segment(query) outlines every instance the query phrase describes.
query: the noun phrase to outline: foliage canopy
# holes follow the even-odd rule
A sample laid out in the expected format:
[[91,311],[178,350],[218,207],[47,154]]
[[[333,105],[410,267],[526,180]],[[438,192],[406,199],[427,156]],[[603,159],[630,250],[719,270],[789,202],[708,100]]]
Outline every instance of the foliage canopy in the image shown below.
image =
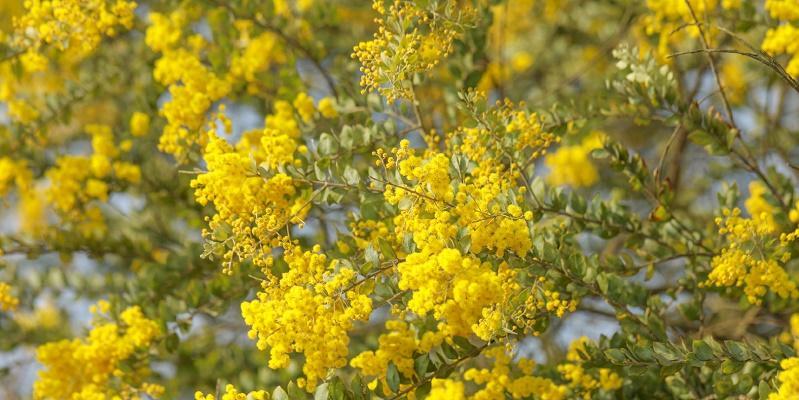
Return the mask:
[[799,138],[799,0],[373,0],[165,0],[33,0],[0,2],[0,372],[0,397],[46,399],[401,399],[527,399],[744,398],[799,399],[799,207],[797,149]]

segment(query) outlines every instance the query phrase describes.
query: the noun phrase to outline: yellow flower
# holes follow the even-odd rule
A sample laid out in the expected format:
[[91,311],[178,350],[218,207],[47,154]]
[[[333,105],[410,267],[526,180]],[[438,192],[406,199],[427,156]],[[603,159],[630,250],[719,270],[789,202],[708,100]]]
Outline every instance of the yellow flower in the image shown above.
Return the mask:
[[[147,373],[147,367],[140,368],[133,372],[123,372],[119,368],[120,363],[131,358],[137,353],[141,354],[160,336],[160,329],[157,323],[144,317],[138,305],[125,309],[120,316],[122,324],[95,321],[92,328],[85,339],[64,340],[44,344],[37,349],[36,358],[43,366],[33,387],[33,399],[68,398],[118,398],[124,393],[139,389],[154,394],[161,392],[160,388],[155,385],[142,383],[142,379]],[[110,384],[113,377],[115,382]]]
[[[773,237],[777,232],[773,222],[769,223],[769,215],[764,211],[756,218],[749,219],[740,217],[741,210],[737,209],[723,211],[724,218],[717,218],[716,223],[719,227],[719,233],[727,238],[729,244],[716,256],[711,261],[712,269],[705,284],[721,287],[742,287],[748,301],[753,304],[760,304],[768,291],[772,291],[782,298],[799,298],[799,290],[777,260],[786,261],[782,258],[790,255],[787,249],[799,233],[781,234],[778,239]],[[747,207],[756,210],[762,210],[762,207],[771,207],[758,196],[754,195],[747,202]],[[757,193],[758,188],[755,184],[753,193]],[[745,249],[756,247],[757,251]]]
[[769,395],[769,400],[791,400],[799,397],[799,358],[795,357],[791,357],[783,360],[780,363],[781,370],[777,377],[780,382],[780,386],[778,391]]
[[27,47],[37,49],[45,44],[51,44],[62,50],[76,45],[82,52],[90,52],[97,47],[103,36],[115,36],[120,27],[129,29],[133,26],[135,2],[123,0],[111,1],[101,0],[88,2],[79,0],[65,0],[56,2],[44,1],[32,1],[24,3],[26,14],[15,20],[15,27],[19,36],[18,40]]
[[318,106],[319,111],[323,117],[330,119],[336,118],[338,115],[335,105],[335,99],[328,97],[324,97],[319,101]]
[[241,303],[241,310],[246,324],[250,326],[249,337],[257,340],[256,345],[261,350],[270,349],[269,367],[275,369],[288,367],[290,353],[296,352],[304,354],[305,362],[302,369],[306,379],[305,388],[311,393],[320,380],[325,378],[331,369],[343,367],[347,362],[349,334],[355,320],[367,320],[372,310],[372,302],[368,296],[351,291],[343,291],[355,280],[355,272],[350,269],[337,269],[337,261],[328,262],[327,257],[321,253],[318,245],[311,251],[303,251],[295,244],[284,242],[284,259],[290,269],[279,277],[272,276],[267,267],[262,270],[269,277],[262,282],[261,291],[257,293],[255,300]]
[[132,135],[139,137],[144,136],[149,132],[150,119],[150,115],[140,112],[134,112],[130,120],[130,131]]
[[456,381],[448,379],[433,378],[431,382],[431,389],[427,398],[430,400],[465,400],[466,398],[464,393],[465,389],[463,382]]
[[[233,385],[229,384],[225,386],[225,391],[220,400],[264,400],[269,399],[269,394],[264,390],[259,390],[248,392],[239,392]],[[216,397],[212,394],[204,394],[198,391],[194,396],[194,400],[216,400]]]
[[305,123],[309,123],[313,120],[315,109],[312,98],[305,93],[299,93],[293,102],[294,107],[300,115],[302,119]]
[[20,301],[11,293],[11,286],[4,282],[0,282],[0,311],[12,311],[16,309]]
[[605,135],[600,132],[594,132],[582,141],[579,145],[567,146],[561,146],[557,151],[546,156],[544,161],[546,166],[550,169],[550,173],[546,178],[552,185],[569,185],[575,187],[587,187],[591,186],[597,182],[599,178],[598,172],[594,164],[591,159],[590,155],[593,150],[602,146],[602,142]]

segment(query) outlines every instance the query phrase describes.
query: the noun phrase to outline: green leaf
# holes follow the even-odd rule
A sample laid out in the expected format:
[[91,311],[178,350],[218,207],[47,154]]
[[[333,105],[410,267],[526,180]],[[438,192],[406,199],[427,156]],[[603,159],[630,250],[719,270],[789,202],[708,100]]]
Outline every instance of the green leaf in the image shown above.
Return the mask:
[[603,353],[612,363],[622,365],[627,359],[625,352],[620,349],[614,348],[608,349]]
[[167,336],[165,345],[166,345],[167,350],[170,352],[174,352],[177,348],[179,344],[180,341],[178,335],[174,333],[172,333]]
[[759,398],[762,399],[768,399],[769,396],[772,390],[771,389],[766,380],[761,380],[759,384],[758,385],[758,390]]
[[468,352],[473,352],[476,348],[469,340],[463,337],[459,336],[455,336],[454,338],[453,336],[453,342],[460,348]]
[[414,369],[417,375],[420,380],[427,374],[427,370],[430,362],[429,356],[428,354],[424,354],[414,359]]
[[345,168],[343,175],[344,180],[347,184],[355,186],[359,184],[360,180],[360,176],[357,170],[348,165]]
[[298,387],[294,381],[291,381],[287,386],[287,390],[289,399],[293,400],[298,399],[305,399],[306,397],[306,392]]
[[682,369],[684,365],[681,363],[676,363],[674,364],[668,365],[661,368],[660,375],[662,377],[668,377],[673,375],[678,372]]
[[692,348],[694,355],[698,360],[703,361],[708,361],[714,358],[713,352],[709,345],[702,340],[693,340],[692,344]]
[[328,383],[323,383],[317,387],[314,393],[314,400],[328,400],[328,399],[330,395],[328,388],[329,387]]
[[378,237],[378,241],[380,248],[385,260],[396,260],[397,258],[396,254],[393,249],[390,243],[383,237]]
[[274,390],[272,394],[272,400],[289,400],[289,397],[285,390],[279,386],[274,389]]
[[329,156],[336,153],[337,149],[337,144],[334,138],[331,134],[327,133],[322,133],[319,139],[318,150],[320,155],[325,156]]
[[441,348],[443,352],[446,357],[453,360],[458,359],[459,356],[457,351],[448,343],[446,342],[441,343]]
[[431,383],[432,382],[428,381],[416,388],[415,394],[417,399],[422,399],[426,398],[431,390]]
[[727,349],[730,356],[737,361],[745,361],[748,357],[748,353],[744,347],[739,343],[732,341],[725,341],[725,345]]
[[399,391],[400,379],[398,370],[395,364],[391,360],[388,365],[387,372],[386,380],[389,387],[391,391],[395,393]]
[[372,245],[368,245],[366,249],[365,250],[365,260],[370,263],[375,267],[378,267],[380,264],[379,254],[374,248]]
[[735,360],[726,360],[722,362],[721,367],[721,371],[725,374],[731,374],[736,372],[742,369],[744,365],[744,363],[733,361]]
[[664,359],[668,361],[675,361],[679,359],[680,355],[668,344],[659,342],[655,342],[653,345],[653,351]]

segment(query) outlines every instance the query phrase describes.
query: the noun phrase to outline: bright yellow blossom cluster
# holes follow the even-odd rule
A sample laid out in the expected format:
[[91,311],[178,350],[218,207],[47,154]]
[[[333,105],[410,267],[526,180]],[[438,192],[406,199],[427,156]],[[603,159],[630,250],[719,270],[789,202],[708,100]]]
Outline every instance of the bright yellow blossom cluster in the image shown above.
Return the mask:
[[[777,378],[780,383],[779,390],[769,395],[769,400],[787,400],[799,397],[799,357],[792,357],[781,360],[780,365],[782,370],[778,373]],[[799,314],[793,314],[790,319],[790,327],[789,331],[783,332],[783,336],[780,337],[781,341],[792,344],[795,349],[799,349]]]
[[547,378],[534,376],[533,371],[535,363],[529,360],[522,359],[516,363],[519,373],[513,373],[511,366],[511,359],[503,346],[492,348],[486,351],[486,355],[494,360],[492,368],[473,368],[466,371],[464,375],[465,379],[482,387],[469,398],[476,400],[488,400],[509,397],[514,399],[533,398],[545,400],[558,400],[565,399],[569,392],[567,386],[559,385]]
[[[390,204],[399,204],[409,200],[412,206],[403,209],[395,219],[395,230],[400,241],[406,232],[412,233],[414,242],[419,246],[435,251],[446,246],[448,241],[456,235],[459,226],[469,230],[472,246],[470,251],[476,254],[485,249],[494,251],[497,256],[502,256],[508,249],[523,257],[531,247],[530,235],[518,233],[528,231],[527,221],[532,217],[515,204],[506,205],[504,211],[497,199],[516,187],[513,181],[517,174],[505,172],[504,167],[487,158],[463,178],[456,191],[453,187],[449,160],[444,154],[429,150],[422,156],[417,156],[406,140],[401,142],[399,148],[393,150],[395,157],[388,157],[384,161],[389,168],[396,164],[401,175],[415,184],[411,187],[388,185],[383,195]],[[453,219],[459,224],[452,224]]]
[[[285,101],[279,101],[275,103],[273,114],[267,116],[265,120],[265,129],[261,132],[257,132],[245,139],[249,142],[255,142],[260,135],[260,142],[265,165],[272,169],[276,169],[281,166],[291,163],[294,158],[294,154],[298,147],[297,139],[300,135],[299,123],[294,116],[294,110],[289,102]],[[298,105],[303,105],[300,96],[294,103]],[[307,116],[308,108],[303,108]],[[313,110],[313,104],[311,103],[311,110]]]
[[224,97],[230,90],[230,83],[223,79],[218,77],[203,64],[197,55],[185,49],[168,50],[157,62],[153,72],[155,80],[168,87],[171,96],[170,101],[164,104],[161,113],[166,119],[167,123],[160,138],[159,149],[174,156],[180,161],[186,161],[188,149],[195,145],[204,143],[205,136],[199,132],[206,120],[206,115],[214,102]]
[[502,328],[496,324],[481,325],[482,319],[489,316],[518,288],[513,280],[514,272],[505,268],[495,272],[490,264],[481,262],[475,257],[461,255],[458,249],[444,249],[436,253],[425,250],[408,255],[405,261],[398,265],[398,271],[400,275],[399,286],[401,290],[411,290],[413,294],[407,308],[422,317],[431,312],[440,322],[438,329],[448,336],[469,336],[473,332],[485,340],[489,339]]
[[63,321],[62,315],[57,307],[51,299],[39,305],[30,312],[17,312],[14,316],[14,320],[25,332],[29,332],[54,329],[58,327]]
[[[226,270],[230,271],[234,261],[252,259],[258,263],[269,255],[270,248],[277,245],[275,231],[290,223],[300,222],[307,211],[307,200],[298,195],[299,191],[292,179],[283,172],[272,173],[280,167],[293,162],[295,151],[306,152],[306,147],[297,141],[301,133],[295,110],[289,102],[278,101],[272,114],[265,116],[265,128],[244,133],[239,141],[233,147],[211,129],[207,134],[207,144],[203,152],[208,171],[197,176],[191,184],[195,189],[195,197],[200,204],[213,204],[217,211],[209,221],[210,230],[204,232],[204,236],[210,237],[221,228],[231,229],[232,235],[221,238],[229,249],[225,254]],[[305,113],[313,113],[313,104],[305,94],[301,94],[294,103],[302,107]],[[268,169],[269,176],[261,176],[257,167]],[[229,125],[229,120],[222,116],[223,122]]]
[[450,379],[444,379],[434,378],[431,382],[431,390],[428,396],[428,400],[466,400],[465,391],[465,387],[463,382],[457,381]]
[[769,202],[766,197],[768,190],[766,186],[761,181],[752,181],[749,185],[750,196],[745,200],[744,204],[748,212],[756,224],[760,226],[765,235],[770,231],[775,232],[779,229],[773,217],[777,212],[777,208]]
[[0,311],[12,311],[16,309],[19,303],[19,299],[12,294],[12,287],[8,284],[4,282],[0,282]]
[[21,231],[32,235],[38,235],[43,232],[45,224],[45,207],[42,190],[36,187],[32,172],[29,169],[26,162],[22,160],[15,160],[9,157],[0,157],[0,197],[6,197],[14,188],[19,196],[18,207],[18,211],[21,217]]
[[785,54],[789,56],[790,60],[785,70],[794,77],[799,76],[799,28],[795,25],[799,20],[799,4],[794,0],[765,0],[765,8],[769,13],[771,17],[782,22],[778,27],[769,29],[761,45],[762,50],[772,55],[778,55]]
[[108,200],[111,182],[135,184],[141,180],[141,172],[138,165],[120,160],[121,152],[129,149],[130,142],[115,143],[111,127],[97,124],[85,126],[85,131],[90,135],[93,152],[90,156],[68,155],[59,157],[56,161],[56,166],[46,172],[51,184],[44,193],[48,201],[63,220],[74,224],[85,237],[97,237],[105,231],[102,213],[98,205],[93,203],[94,199],[103,203]]
[[370,384],[373,390],[377,383],[382,381],[386,396],[390,393],[386,379],[389,363],[393,363],[397,368],[398,372],[410,380],[414,375],[414,352],[418,350],[425,353],[429,352],[432,348],[442,342],[444,336],[435,332],[425,332],[419,340],[417,335],[404,320],[390,320],[385,323],[387,333],[381,334],[378,339],[378,349],[374,351],[366,351],[359,354],[350,361],[351,366],[360,370],[363,375],[376,378]]
[[[220,398],[220,400],[266,400],[270,398],[267,392],[263,390],[259,390],[248,392],[241,392],[236,389],[234,385],[229,384],[225,386],[225,391]],[[204,394],[199,391],[195,393],[194,400],[217,400],[214,394]]]
[[506,115],[509,121],[506,126],[506,130],[508,134],[516,133],[514,140],[517,149],[521,151],[530,150],[529,159],[536,159],[546,154],[547,150],[552,144],[560,141],[560,138],[549,132],[545,131],[537,114],[527,112],[520,109],[526,108],[524,103],[515,106],[508,101],[500,111]]
[[303,368],[305,379],[299,382],[312,392],[319,381],[326,378],[329,371],[334,368],[341,368],[347,364],[349,338],[348,333],[352,329],[354,321],[367,320],[372,310],[372,299],[351,289],[356,286],[357,275],[352,269],[340,267],[336,260],[330,261],[321,253],[318,245],[311,251],[304,251],[296,244],[284,241],[284,253],[282,257],[289,269],[279,277],[272,275],[268,267],[262,271],[267,275],[255,300],[241,303],[241,310],[246,324],[250,326],[249,337],[257,340],[257,347],[262,350],[270,349],[269,367],[274,369],[285,368],[289,365],[289,353],[302,353],[306,359]]
[[240,53],[235,55],[231,60],[230,73],[232,79],[242,79],[246,82],[252,84],[251,90],[257,91],[258,74],[268,69],[273,65],[277,65],[284,64],[287,60],[286,54],[283,50],[278,37],[273,32],[265,32],[253,38],[250,37],[250,25],[245,25],[240,28],[241,34],[240,42],[243,48]]
[[133,136],[138,137],[144,136],[148,133],[150,126],[150,117],[148,114],[136,111],[132,114],[129,125],[130,131]]
[[768,398],[770,400],[791,400],[799,397],[799,357],[791,357],[785,359],[780,362],[781,371],[779,372],[778,377],[780,384],[779,390],[775,393],[771,393]]
[[[778,260],[784,261],[791,255],[785,249],[796,237],[796,233],[780,235],[775,246],[768,246],[776,234],[775,226],[768,223],[767,213],[763,212],[758,218],[744,218],[740,216],[741,210],[736,208],[731,211],[726,208],[723,212],[724,218],[718,217],[715,221],[719,227],[719,233],[727,238],[730,244],[711,260],[712,269],[705,284],[722,287],[742,287],[749,302],[753,304],[760,304],[764,296],[770,291],[782,298],[799,298],[799,291],[784,269],[779,265]],[[746,205],[756,209],[757,202],[750,202]],[[769,256],[756,256],[765,253]]]
[[576,145],[562,146],[556,151],[547,155],[544,161],[545,165],[551,170],[546,179],[553,185],[569,185],[573,187],[588,187],[593,185],[599,180],[599,174],[595,165],[591,160],[591,152],[595,149],[600,148],[605,137],[605,134],[601,132],[594,132]]
[[[690,39],[699,38],[699,28],[695,25],[694,14],[699,22],[707,21],[710,16],[721,10],[734,10],[741,7],[741,2],[737,0],[690,0],[690,8],[685,0],[646,0],[647,13],[633,29],[645,35],[658,37],[655,53],[662,62],[669,62],[669,54],[678,46]],[[712,41],[714,33],[713,27],[702,27],[708,41]],[[648,46],[642,46],[646,51]]]
[[251,159],[249,149],[238,150],[216,135],[214,131],[208,131],[208,143],[203,154],[209,171],[199,175],[191,182],[197,202],[203,205],[213,204],[216,210],[215,214],[208,218],[209,229],[202,232],[205,237],[225,245],[223,259],[226,272],[231,272],[234,265],[242,260],[252,259],[259,265],[271,252],[271,247],[278,244],[274,232],[295,218],[301,218],[303,208],[295,197],[297,191],[291,178],[280,172],[266,179],[259,175]]
[[146,318],[138,306],[133,306],[123,311],[119,316],[119,323],[111,321],[95,321],[91,330],[85,339],[64,340],[45,344],[37,348],[37,358],[44,367],[34,385],[33,399],[95,399],[102,398],[135,399],[145,395],[157,397],[163,393],[163,387],[142,381],[149,374],[149,367],[145,361],[132,364],[132,372],[126,372],[122,368],[123,363],[133,362],[134,355],[148,348],[160,336],[160,328],[155,322]]
[[582,398],[587,400],[592,398],[595,391],[599,389],[607,392],[611,392],[621,388],[623,381],[618,374],[607,368],[600,368],[593,374],[584,368],[582,364],[585,361],[580,354],[585,352],[585,345],[591,341],[586,337],[581,337],[571,343],[568,350],[565,363],[560,364],[557,368],[559,372],[565,380],[569,381],[569,386],[573,393],[582,393]]
[[[362,65],[361,70],[363,74],[360,82],[364,92],[368,90],[379,91],[390,103],[400,98],[412,99],[414,95],[410,82],[414,75],[431,69],[452,51],[452,44],[457,35],[456,25],[452,20],[438,17],[438,10],[432,12],[413,2],[406,1],[394,2],[386,9],[385,0],[373,0],[373,7],[381,16],[375,19],[379,27],[372,40],[359,43],[354,49],[352,57],[358,59]],[[449,10],[455,2],[450,0],[442,8]],[[460,10],[464,15],[469,13],[468,7]]]
[[44,44],[52,44],[62,50],[76,46],[84,52],[90,52],[98,46],[103,36],[115,36],[121,28],[130,29],[133,25],[136,3],[132,1],[120,0],[113,1],[101,0],[76,0],[44,1],[24,1],[26,13],[14,21],[18,37],[16,39],[21,45],[36,51]]

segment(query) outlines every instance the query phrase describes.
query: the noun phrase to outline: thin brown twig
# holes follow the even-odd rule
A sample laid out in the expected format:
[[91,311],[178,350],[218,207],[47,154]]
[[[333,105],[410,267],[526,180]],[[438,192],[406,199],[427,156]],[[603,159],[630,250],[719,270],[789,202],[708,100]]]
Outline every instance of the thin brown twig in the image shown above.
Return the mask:
[[[711,53],[705,53],[707,58],[722,98],[729,119],[734,128],[736,125],[733,113],[720,77],[714,60]],[[684,0],[688,8],[697,28],[699,31],[701,41],[704,49],[706,50],[710,48],[710,47],[701,24],[697,17],[689,0]]]

